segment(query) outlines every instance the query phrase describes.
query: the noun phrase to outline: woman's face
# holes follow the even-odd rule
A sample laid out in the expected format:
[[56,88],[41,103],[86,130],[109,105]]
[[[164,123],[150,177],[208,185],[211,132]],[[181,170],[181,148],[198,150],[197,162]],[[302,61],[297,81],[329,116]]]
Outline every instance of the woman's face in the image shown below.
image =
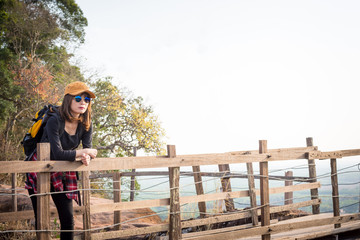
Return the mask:
[[[73,97],[70,108],[71,112],[71,113],[74,117],[78,117],[81,114],[85,113],[90,103],[89,101],[85,101],[90,99],[88,95],[89,94],[84,93],[80,95],[78,95]],[[81,96],[81,101],[80,99]]]

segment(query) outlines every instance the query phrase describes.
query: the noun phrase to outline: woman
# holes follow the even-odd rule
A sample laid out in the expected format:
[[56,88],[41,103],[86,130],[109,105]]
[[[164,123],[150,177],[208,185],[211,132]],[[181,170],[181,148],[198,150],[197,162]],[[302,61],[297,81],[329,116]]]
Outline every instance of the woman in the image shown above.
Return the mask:
[[[44,132],[41,142],[49,142],[51,151],[51,160],[56,160],[75,161],[76,158],[80,158],[82,163],[86,166],[90,164],[90,159],[95,158],[97,154],[97,150],[92,148],[91,100],[91,98],[95,98],[95,94],[82,82],[77,81],[66,86],[64,94],[65,95],[61,106],[49,118],[44,128]],[[51,174],[51,192],[58,192],[66,191],[67,192],[53,194],[51,195],[58,212],[61,226],[61,230],[74,230],[73,205],[72,200],[79,202],[77,187],[77,177],[76,172],[56,172]],[[29,190],[29,195],[36,193],[36,173],[29,173],[27,179],[25,188]],[[61,232],[60,239],[73,239],[73,232]],[[35,196],[31,198],[36,220],[37,210],[37,200]],[[36,161],[36,152],[31,156],[31,160]],[[82,141],[83,149],[76,150],[79,145]]]

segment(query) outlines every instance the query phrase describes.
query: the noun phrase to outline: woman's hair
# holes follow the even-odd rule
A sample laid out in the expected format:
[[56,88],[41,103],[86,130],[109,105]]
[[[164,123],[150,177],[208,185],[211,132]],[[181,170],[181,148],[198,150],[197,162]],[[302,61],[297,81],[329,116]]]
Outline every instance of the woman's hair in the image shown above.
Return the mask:
[[[87,131],[90,129],[91,121],[91,103],[89,103],[86,111],[82,114],[80,114],[79,118],[72,116],[71,111],[71,104],[74,97],[74,96],[67,94],[64,97],[62,104],[60,107],[60,115],[62,119],[69,121],[75,121],[77,120],[81,122]],[[87,95],[89,94],[84,93]]]

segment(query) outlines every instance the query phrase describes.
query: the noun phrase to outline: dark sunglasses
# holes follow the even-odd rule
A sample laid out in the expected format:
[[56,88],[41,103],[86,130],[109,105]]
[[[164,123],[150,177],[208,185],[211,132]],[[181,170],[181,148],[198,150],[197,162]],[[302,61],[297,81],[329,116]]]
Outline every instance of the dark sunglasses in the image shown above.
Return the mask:
[[[76,96],[74,97],[76,102],[81,102],[81,101],[83,98],[80,96]],[[90,103],[91,99],[92,98],[86,97],[84,98],[85,103]]]

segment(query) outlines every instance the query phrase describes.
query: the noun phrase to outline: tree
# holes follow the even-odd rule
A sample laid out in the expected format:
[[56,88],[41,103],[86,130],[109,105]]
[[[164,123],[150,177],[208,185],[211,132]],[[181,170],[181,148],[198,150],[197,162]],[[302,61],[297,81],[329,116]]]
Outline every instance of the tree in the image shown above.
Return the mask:
[[[0,133],[1,155],[0,160],[17,159],[23,154],[19,151],[20,141],[33,114],[43,105],[49,103],[55,103],[59,101],[65,85],[72,81],[83,79],[79,68],[72,66],[69,62],[71,55],[67,53],[67,46],[83,43],[84,39],[84,28],[87,24],[87,20],[74,0],[29,0],[25,1],[13,0],[0,0],[0,82],[1,86],[0,93]],[[6,155],[11,152],[11,156]]]
[[165,150],[162,140],[165,134],[157,117],[154,113],[151,106],[146,106],[142,97],[135,97],[124,89],[120,89],[111,83],[111,77],[104,79],[99,79],[92,85],[96,94],[96,98],[93,105],[93,120],[94,134],[93,145],[100,151],[103,156],[108,156],[111,154],[118,156],[133,156],[133,148],[144,150],[146,152],[154,152],[158,154],[163,154]]

